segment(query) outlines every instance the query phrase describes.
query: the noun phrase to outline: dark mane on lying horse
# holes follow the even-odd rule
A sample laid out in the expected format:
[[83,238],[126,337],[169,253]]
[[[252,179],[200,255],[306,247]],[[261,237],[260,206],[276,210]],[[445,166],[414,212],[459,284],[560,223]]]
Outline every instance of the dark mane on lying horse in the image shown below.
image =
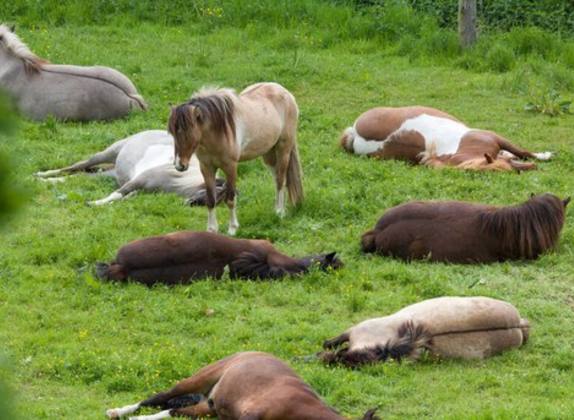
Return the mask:
[[230,278],[245,278],[257,280],[258,279],[278,279],[290,274],[297,274],[305,271],[305,267],[302,263],[291,267],[273,265],[269,264],[267,254],[246,251],[242,253],[234,260],[229,264],[230,274]]
[[217,89],[207,88],[201,90],[197,93],[187,102],[174,108],[172,115],[169,122],[169,131],[174,134],[179,130],[187,131],[192,127],[193,121],[189,111],[189,106],[193,106],[199,109],[201,113],[201,118],[208,120],[216,134],[226,137],[234,138],[235,134],[235,122],[234,118],[235,106],[233,98],[235,94],[231,89]]
[[[390,358],[400,362],[404,357],[414,358],[418,358],[421,352],[430,345],[432,338],[430,334],[424,326],[420,325],[416,325],[411,321],[407,321],[398,328],[398,338],[386,344],[359,350],[351,350],[345,347],[336,351],[325,351],[319,354],[320,359],[329,364],[341,363],[349,367],[357,367],[364,364],[383,362]],[[335,344],[341,344],[340,337],[346,342],[350,337],[344,335],[334,339]],[[329,347],[334,340],[325,341],[324,347]]]
[[499,238],[505,251],[510,253],[512,257],[528,259],[536,258],[540,254],[554,246],[558,240],[560,231],[564,223],[565,216],[564,207],[567,202],[563,202],[556,196],[549,194],[532,197],[523,204],[487,211],[480,216],[481,229],[485,232]]

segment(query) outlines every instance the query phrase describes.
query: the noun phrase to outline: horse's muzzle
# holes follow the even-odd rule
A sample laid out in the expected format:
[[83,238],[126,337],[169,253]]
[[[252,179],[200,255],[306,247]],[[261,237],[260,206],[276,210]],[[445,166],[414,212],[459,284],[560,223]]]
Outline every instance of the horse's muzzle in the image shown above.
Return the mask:
[[175,167],[177,171],[182,172],[186,171],[188,169],[188,165],[184,165],[179,163],[180,164],[176,164]]

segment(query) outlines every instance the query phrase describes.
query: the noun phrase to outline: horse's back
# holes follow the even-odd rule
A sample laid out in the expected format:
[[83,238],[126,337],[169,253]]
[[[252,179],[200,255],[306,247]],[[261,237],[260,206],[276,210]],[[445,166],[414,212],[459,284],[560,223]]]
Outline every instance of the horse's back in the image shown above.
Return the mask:
[[408,107],[378,107],[370,109],[359,116],[355,122],[355,129],[360,136],[367,140],[385,140],[391,134],[398,130],[405,121],[419,116],[424,114],[454,121],[459,121],[454,117],[437,109],[421,106],[410,106]]
[[127,77],[115,70],[103,67],[83,67],[67,65],[44,65],[40,73],[31,76],[19,99],[19,103],[23,111],[32,118],[40,120],[52,115],[58,119],[83,121],[115,119],[126,115],[134,108],[145,109],[145,104],[132,83]]

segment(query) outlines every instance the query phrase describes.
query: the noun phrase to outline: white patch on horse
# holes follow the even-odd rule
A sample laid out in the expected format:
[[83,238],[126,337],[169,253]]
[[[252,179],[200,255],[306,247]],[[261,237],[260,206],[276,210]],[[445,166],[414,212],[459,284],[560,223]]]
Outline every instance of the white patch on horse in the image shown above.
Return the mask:
[[371,140],[367,140],[358,134],[358,133],[354,126],[349,134],[353,137],[353,150],[355,154],[362,155],[373,153],[380,150],[384,147],[385,141]]
[[425,140],[425,148],[428,152],[433,146],[437,156],[456,153],[463,136],[472,130],[462,123],[445,118],[432,116],[423,114],[413,118],[406,120],[397,131],[415,131],[421,134]]
[[108,196],[102,199],[94,201],[89,202],[88,204],[91,205],[98,206],[110,203],[111,202],[119,200],[123,198],[124,196],[120,193],[118,191],[114,191]]
[[536,159],[544,161],[549,160],[552,158],[552,152],[541,152],[539,153],[533,153]]
[[208,209],[208,223],[207,230],[210,232],[218,233],[218,223],[216,217],[215,208],[211,209]]
[[105,412],[109,419],[110,418],[114,419],[117,418],[130,414],[136,411],[140,408],[140,403],[136,403],[136,404],[129,405],[119,408],[109,409]]
[[144,415],[140,416],[130,417],[129,420],[158,420],[166,418],[171,418],[170,410],[165,410],[152,415]]
[[133,176],[132,174],[132,179],[149,169],[174,161],[174,147],[167,145],[152,145],[146,149],[143,157],[139,160],[135,166]]

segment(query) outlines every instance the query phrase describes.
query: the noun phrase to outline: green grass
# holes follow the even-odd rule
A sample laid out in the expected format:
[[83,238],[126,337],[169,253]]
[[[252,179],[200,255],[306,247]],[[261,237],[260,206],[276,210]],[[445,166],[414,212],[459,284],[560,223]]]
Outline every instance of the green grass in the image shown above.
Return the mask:
[[[532,193],[551,192],[564,197],[574,192],[573,118],[566,116],[553,118],[524,112],[529,76],[518,69],[501,75],[394,56],[374,40],[354,39],[331,41],[321,34],[253,25],[206,30],[202,25],[171,27],[142,24],[135,27],[101,26],[65,26],[19,32],[36,53],[58,63],[110,65],[130,75],[150,105],[150,110],[113,123],[66,124],[49,121],[40,124],[22,122],[19,142],[3,142],[0,150],[13,156],[14,167],[29,196],[29,203],[3,231],[0,252],[0,342],[11,366],[11,380],[21,418],[102,418],[105,408],[131,403],[170,385],[208,363],[234,352],[254,349],[272,352],[290,363],[330,404],[349,417],[357,417],[370,407],[379,406],[383,417],[488,418],[567,418],[574,410],[574,298],[573,285],[574,230],[570,210],[558,249],[536,261],[473,266],[399,262],[360,254],[359,237],[387,208],[412,199],[458,199],[504,205],[523,201]],[[37,182],[30,176],[35,171],[62,166],[80,159],[122,137],[140,130],[165,127],[169,103],[179,103],[205,83],[241,88],[252,82],[279,81],[296,95],[301,111],[299,142],[305,176],[306,203],[281,221],[273,213],[274,190],[271,177],[260,160],[241,164],[239,178],[239,236],[271,239],[279,249],[294,255],[337,250],[347,266],[336,273],[318,273],[273,283],[207,280],[172,288],[100,283],[90,275],[95,261],[112,259],[118,247],[133,239],[184,229],[205,229],[206,209],[184,207],[181,198],[166,194],[146,194],[102,208],[89,208],[84,202],[105,196],[115,187],[111,180],[78,175],[54,186]],[[389,363],[355,371],[302,361],[298,357],[318,351],[323,340],[368,317],[383,315],[420,300],[445,295],[484,295],[512,301],[533,326],[530,342],[523,348],[485,361],[433,361]],[[361,112],[375,105],[395,105],[424,104],[446,110],[475,127],[491,129],[534,151],[554,150],[556,158],[530,173],[471,173],[414,167],[398,162],[380,162],[348,155],[338,149],[338,135]],[[217,210],[222,229],[226,229],[227,208]]]

